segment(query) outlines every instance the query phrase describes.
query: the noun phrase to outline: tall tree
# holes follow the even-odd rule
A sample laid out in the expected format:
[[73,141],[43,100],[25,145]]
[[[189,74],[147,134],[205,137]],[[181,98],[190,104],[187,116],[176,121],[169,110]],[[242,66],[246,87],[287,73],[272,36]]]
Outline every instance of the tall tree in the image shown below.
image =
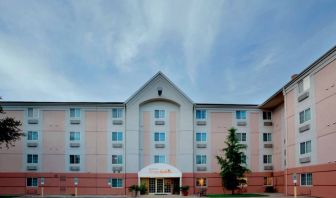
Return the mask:
[[[9,146],[14,146],[15,141],[19,140],[22,137],[20,136],[24,136],[24,133],[22,133],[20,128],[18,128],[22,125],[20,121],[15,120],[14,118],[9,117],[5,117],[1,119],[0,120],[0,148],[2,148],[2,144],[5,144],[8,150]],[[5,114],[5,113],[0,105],[0,114]]]
[[228,190],[231,190],[232,194],[234,194],[234,190],[237,189],[240,184],[244,184],[245,180],[240,179],[244,176],[245,173],[250,171],[250,170],[246,168],[246,162],[243,162],[242,157],[243,159],[244,154],[242,150],[246,149],[246,145],[241,144],[239,143],[235,128],[229,128],[229,133],[225,142],[227,146],[226,148],[222,149],[224,152],[224,158],[221,156],[216,156],[218,162],[220,166],[221,170],[220,174],[222,178],[222,186]]

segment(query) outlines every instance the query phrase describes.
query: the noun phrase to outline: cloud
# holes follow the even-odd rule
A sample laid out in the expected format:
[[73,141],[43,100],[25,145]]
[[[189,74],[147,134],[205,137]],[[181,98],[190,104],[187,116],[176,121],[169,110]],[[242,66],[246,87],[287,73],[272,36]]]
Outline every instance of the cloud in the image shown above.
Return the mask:
[[49,100],[53,101],[53,99],[67,101],[71,100],[75,102],[79,98],[86,98],[85,93],[81,91],[79,87],[64,77],[58,71],[52,70],[48,67],[50,63],[42,57],[37,54],[29,52],[28,50],[15,47],[14,48],[11,42],[8,42],[9,38],[5,41],[0,39],[0,66],[1,86],[6,88],[4,91],[3,99],[11,98],[15,98],[15,100],[25,100],[28,98],[39,101],[42,98],[49,98]]
[[[58,100],[77,100],[124,101],[145,82],[159,70],[163,71],[195,101],[231,102],[241,102],[260,101],[266,99],[258,93],[259,90],[276,90],[287,81],[290,75],[299,71],[335,43],[335,22],[326,19],[335,18],[336,14],[332,9],[334,3],[330,2],[326,5],[315,2],[305,3],[298,12],[297,7],[301,6],[302,2],[283,1],[270,4],[265,1],[242,2],[238,1],[200,1],[196,0],[184,1],[173,0],[169,1],[153,0],[135,1],[131,0],[119,1],[16,1],[0,1],[0,45],[1,49],[0,74],[4,82],[0,86],[0,91],[5,92],[4,96],[13,100],[21,99]],[[26,85],[26,81],[31,81],[35,88]]]

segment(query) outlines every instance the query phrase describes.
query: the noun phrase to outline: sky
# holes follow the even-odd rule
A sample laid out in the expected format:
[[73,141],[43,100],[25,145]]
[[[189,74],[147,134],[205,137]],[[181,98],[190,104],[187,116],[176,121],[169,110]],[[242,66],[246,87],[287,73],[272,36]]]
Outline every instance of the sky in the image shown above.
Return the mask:
[[259,104],[263,102],[289,81],[292,74],[299,73],[330,49],[336,45],[336,0],[283,0],[279,1],[261,0],[229,0],[225,1],[209,0],[198,1],[186,0],[166,0],[136,1],[132,0],[96,1],[76,1],[48,0],[44,1],[0,0],[0,96],[6,101],[83,101],[124,102],[158,71],[162,72],[196,103],[232,103]]

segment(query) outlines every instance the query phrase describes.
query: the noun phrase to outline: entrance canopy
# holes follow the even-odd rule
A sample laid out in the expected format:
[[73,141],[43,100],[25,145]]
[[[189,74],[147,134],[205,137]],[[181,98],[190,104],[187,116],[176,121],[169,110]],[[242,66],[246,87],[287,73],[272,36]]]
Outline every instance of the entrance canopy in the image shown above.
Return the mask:
[[145,167],[138,172],[138,177],[141,178],[181,178],[182,176],[182,172],[175,167],[171,165],[163,163],[153,163],[155,164],[151,164]]

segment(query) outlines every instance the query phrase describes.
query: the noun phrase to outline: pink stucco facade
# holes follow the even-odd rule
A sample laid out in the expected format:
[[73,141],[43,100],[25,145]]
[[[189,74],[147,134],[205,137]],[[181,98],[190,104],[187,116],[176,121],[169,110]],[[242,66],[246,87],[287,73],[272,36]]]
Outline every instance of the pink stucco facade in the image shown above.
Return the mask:
[[[201,188],[197,184],[198,180],[205,179],[208,193],[230,193],[221,187],[220,169],[216,157],[222,154],[229,128],[236,128],[240,142],[248,147],[243,152],[246,157],[246,165],[252,172],[246,173],[247,185],[241,192],[264,192],[267,186],[272,186],[277,191],[289,195],[293,194],[293,174],[297,175],[298,194],[330,198],[336,196],[336,153],[336,68],[336,46],[291,80],[276,93],[260,105],[238,104],[217,104],[195,103],[179,89],[161,71],[157,74],[125,102],[108,102],[104,103],[94,102],[0,102],[6,114],[0,114],[0,118],[7,116],[22,122],[21,130],[30,136],[23,137],[8,149],[3,146],[0,150],[0,195],[9,195],[40,194],[43,185],[45,195],[69,195],[75,192],[75,179],[79,182],[77,188],[79,195],[129,195],[128,187],[143,181],[148,188],[150,184],[149,178],[154,178],[155,185],[159,185],[162,178],[166,179],[163,185],[168,187],[173,182],[179,185],[189,185],[189,194],[197,194]],[[141,171],[155,163],[161,164],[161,169],[156,169],[144,176],[140,177]],[[165,163],[179,170],[173,173],[170,169],[165,169]],[[167,194],[176,193],[167,189]],[[152,194],[160,193],[157,188]],[[40,183],[43,177],[45,184]]]

